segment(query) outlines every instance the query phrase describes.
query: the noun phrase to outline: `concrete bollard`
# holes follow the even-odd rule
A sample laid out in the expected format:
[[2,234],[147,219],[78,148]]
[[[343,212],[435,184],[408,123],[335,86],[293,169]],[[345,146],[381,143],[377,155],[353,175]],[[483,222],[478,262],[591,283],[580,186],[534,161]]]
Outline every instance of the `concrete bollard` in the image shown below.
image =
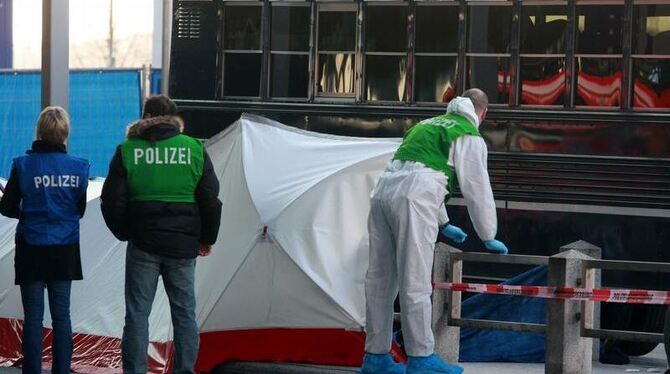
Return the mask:
[[[451,363],[458,362],[459,356],[460,332],[460,328],[448,325],[449,314],[460,317],[460,302],[461,294],[457,293],[452,296],[452,292],[439,291],[433,293],[432,304],[432,324],[435,340],[435,353]],[[433,269],[433,282],[461,282],[462,276],[462,262],[452,263],[451,253],[457,253],[462,251],[442,243],[437,243],[435,249]],[[451,271],[452,267],[455,271]]]
[[[583,319],[589,319],[581,322],[587,322],[589,328],[600,328],[600,317],[601,303],[597,302],[587,301],[582,303],[581,315]],[[602,249],[586,241],[580,240],[575,242],[565,245],[560,248],[560,252],[564,252],[570,250],[575,250],[595,259],[602,259]],[[581,281],[579,287],[590,288],[601,288],[601,269],[592,269],[586,273],[582,273]],[[593,344],[592,355],[592,362],[599,362],[600,339],[592,339]]]
[[[547,303],[547,320],[546,343],[545,374],[590,374],[592,370],[592,339],[581,337],[580,324],[582,303],[568,300],[549,299]],[[582,260],[592,259],[594,258],[583,253],[597,254],[593,248],[598,248],[585,242],[577,242],[560,248],[565,251],[549,258],[548,287],[583,287],[583,267]]]

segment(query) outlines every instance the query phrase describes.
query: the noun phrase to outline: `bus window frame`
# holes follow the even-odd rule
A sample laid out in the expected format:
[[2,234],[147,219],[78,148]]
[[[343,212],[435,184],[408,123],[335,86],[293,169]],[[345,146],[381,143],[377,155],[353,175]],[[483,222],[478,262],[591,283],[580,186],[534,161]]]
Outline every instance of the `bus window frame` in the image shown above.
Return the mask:
[[[481,0],[466,0],[467,10],[465,17],[465,30],[464,30],[466,41],[464,60],[464,69],[463,76],[459,77],[463,80],[463,89],[473,88],[469,84],[469,77],[468,72],[470,68],[470,58],[505,58],[509,59],[509,86],[512,91],[518,91],[515,77],[513,77],[516,67],[513,66],[515,62],[515,57],[512,48],[515,42],[512,29],[515,27],[514,22],[514,10],[518,0],[511,1],[505,0],[491,1]],[[469,38],[470,38],[468,21],[470,16],[470,8],[479,7],[509,7],[512,13],[511,16],[509,48],[509,53],[470,52],[470,47]],[[507,103],[495,103],[489,102],[489,107],[494,108],[510,108],[517,105],[512,102],[514,96],[511,92],[507,96]]]
[[[569,104],[569,90],[572,88],[568,81],[570,75],[568,71],[569,66],[568,59],[568,54],[571,49],[569,37],[570,19],[570,2],[563,0],[549,0],[545,1],[539,0],[530,0],[521,2],[521,7],[519,15],[520,20],[523,16],[523,7],[542,6],[562,6],[566,7],[566,15],[567,21],[566,23],[564,52],[555,54],[539,53],[526,53],[522,51],[521,42],[523,36],[521,27],[519,27],[519,57],[516,68],[517,74],[517,85],[518,99],[516,103],[520,108],[543,109],[557,109],[565,107]],[[521,78],[521,59],[527,59],[538,58],[543,58],[564,59],[565,76],[564,81],[565,87],[563,95],[563,104],[550,104],[546,105],[530,104],[522,104],[523,82]]]
[[[642,5],[663,5],[670,6],[670,0],[633,0],[632,10],[630,16],[632,19],[632,31],[636,31],[635,26],[636,19],[635,18],[636,11],[635,10],[635,6]],[[666,112],[670,111],[670,107],[651,108],[639,107],[635,107],[634,104],[635,93],[633,83],[631,83],[631,93],[628,99],[631,110],[638,112]],[[670,54],[645,54],[631,53],[631,72],[633,68],[635,60],[665,60],[670,61]],[[631,51],[634,43],[631,40]],[[633,80],[632,73],[631,75],[631,81]]]
[[[416,100],[416,93],[417,89],[416,85],[417,79],[416,65],[417,57],[455,57],[456,59],[454,79],[455,77],[455,83],[454,88],[456,92],[458,91],[459,65],[460,61],[459,57],[460,41],[460,35],[457,35],[458,40],[455,52],[418,52],[414,48],[410,58],[412,62],[411,67],[412,82],[411,87],[411,98],[413,103],[419,106],[433,106],[437,105],[446,107],[447,103],[439,101],[420,101]],[[426,0],[416,1],[416,7],[450,7],[457,8],[459,12],[459,16],[457,28],[457,34],[465,22],[460,11],[461,5],[459,1],[438,2]],[[417,32],[412,33],[412,45],[416,46],[417,42]],[[418,24],[419,21],[416,12],[413,16],[413,21]]]
[[[408,80],[410,73],[408,68],[409,62],[409,57],[408,42],[410,37],[409,32],[406,33],[405,44],[405,52],[383,52],[379,51],[371,52],[367,52],[366,37],[366,24],[368,16],[368,7],[405,7],[408,15],[406,27],[409,29],[410,3],[405,1],[388,0],[373,0],[363,2],[363,15],[359,17],[363,26],[360,38],[361,42],[361,55],[360,59],[362,63],[361,70],[360,99],[362,103],[378,105],[383,105],[391,107],[407,105],[409,102],[409,97],[408,88],[410,84]],[[388,56],[405,58],[405,82],[404,91],[405,99],[396,101],[392,100],[369,100],[365,91],[367,84],[366,67],[367,69],[367,56]]]
[[[359,53],[360,45],[359,38],[360,32],[359,28],[360,8],[359,4],[353,2],[346,2],[335,0],[322,0],[316,2],[316,18],[314,23],[313,42],[314,68],[312,75],[312,81],[313,100],[316,102],[339,102],[352,103],[356,101],[358,83],[360,76],[358,72],[359,68]],[[321,15],[322,12],[329,12],[354,13],[354,17],[356,21],[355,39],[353,51],[321,51],[319,47],[319,31]],[[354,70],[353,93],[319,93],[318,88],[320,61],[320,54],[340,54],[352,54],[354,59]]]
[[[309,68],[312,64],[312,55],[311,50],[314,43],[312,29],[313,29],[312,8],[316,3],[297,0],[282,1],[274,0],[269,1],[270,13],[274,7],[299,7],[308,8],[310,13],[309,28],[309,38],[307,51],[276,50],[272,48],[272,34],[268,41],[268,53],[267,62],[268,66],[266,80],[267,97],[270,101],[291,102],[308,102],[310,99],[310,88],[312,84],[313,75]],[[275,55],[282,55],[286,56],[295,55],[308,56],[307,87],[307,92],[305,97],[285,97],[272,95],[272,57]],[[270,17],[270,23],[269,28],[272,29],[272,17]]]
[[[221,8],[222,14],[221,18],[225,21],[226,11],[227,7],[241,7],[256,6],[261,8],[261,12],[259,44],[260,49],[256,50],[247,50],[225,49],[225,24],[222,20],[220,29],[221,35],[221,44],[220,53],[221,69],[220,67],[221,81],[220,94],[222,99],[230,100],[249,101],[260,100],[264,97],[262,88],[263,84],[263,66],[265,58],[263,48],[265,42],[264,37],[266,25],[264,21],[264,14],[266,5],[266,1],[228,0],[223,2]],[[261,76],[259,81],[258,96],[225,95],[226,81],[226,76],[225,72],[226,66],[226,53],[237,53],[260,54],[261,62]]]

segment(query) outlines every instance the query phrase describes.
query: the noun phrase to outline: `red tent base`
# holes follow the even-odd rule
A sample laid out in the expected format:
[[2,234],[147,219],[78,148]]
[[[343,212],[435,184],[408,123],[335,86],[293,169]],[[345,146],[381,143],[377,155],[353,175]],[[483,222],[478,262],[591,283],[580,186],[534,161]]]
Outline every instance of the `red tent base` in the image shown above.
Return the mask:
[[[364,352],[365,333],[361,332],[338,329],[287,329],[261,329],[212,332],[201,333],[201,339],[199,355],[195,368],[199,371],[211,371],[218,365],[229,361],[306,363],[339,366],[351,366],[356,367],[361,365]],[[398,361],[404,362],[405,358],[398,347],[394,346],[392,353]]]
[[[121,339],[110,337],[85,334],[73,334],[73,345],[72,370],[78,373],[90,373],[94,374],[101,373],[122,373],[121,364]],[[20,366],[22,361],[21,339],[23,321],[16,319],[0,318],[0,366]],[[152,341],[149,353],[149,372],[154,373],[168,372],[164,369],[169,365],[168,355],[172,350],[172,342],[158,343]],[[43,332],[43,368],[50,369],[52,358],[51,352],[52,338],[52,330],[45,328]]]

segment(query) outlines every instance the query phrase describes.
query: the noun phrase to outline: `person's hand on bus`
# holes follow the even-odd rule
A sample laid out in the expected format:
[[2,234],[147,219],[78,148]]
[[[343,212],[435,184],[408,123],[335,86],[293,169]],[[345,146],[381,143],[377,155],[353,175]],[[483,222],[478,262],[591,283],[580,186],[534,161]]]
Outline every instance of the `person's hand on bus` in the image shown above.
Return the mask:
[[211,255],[212,245],[204,244],[200,244],[198,251],[198,255],[201,256],[205,257]]
[[450,224],[448,224],[443,227],[441,231],[443,235],[454,242],[459,244],[464,242],[468,235],[460,228]]
[[488,250],[494,253],[501,254],[506,254],[508,253],[508,249],[506,245],[500,241],[493,239],[491,240],[487,240],[483,242],[487,250]]

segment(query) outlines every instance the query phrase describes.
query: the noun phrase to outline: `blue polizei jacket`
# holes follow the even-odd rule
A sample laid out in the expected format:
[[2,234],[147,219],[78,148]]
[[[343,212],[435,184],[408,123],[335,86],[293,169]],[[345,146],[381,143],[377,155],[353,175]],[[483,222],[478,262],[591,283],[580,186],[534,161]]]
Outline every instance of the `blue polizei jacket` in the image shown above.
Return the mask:
[[26,155],[13,159],[13,170],[18,178],[21,200],[19,223],[17,227],[17,234],[23,237],[27,244],[35,246],[79,244],[79,222],[81,214],[78,204],[81,198],[85,194],[88,183],[89,164],[86,160],[71,156],[63,152],[37,152],[29,151]]

